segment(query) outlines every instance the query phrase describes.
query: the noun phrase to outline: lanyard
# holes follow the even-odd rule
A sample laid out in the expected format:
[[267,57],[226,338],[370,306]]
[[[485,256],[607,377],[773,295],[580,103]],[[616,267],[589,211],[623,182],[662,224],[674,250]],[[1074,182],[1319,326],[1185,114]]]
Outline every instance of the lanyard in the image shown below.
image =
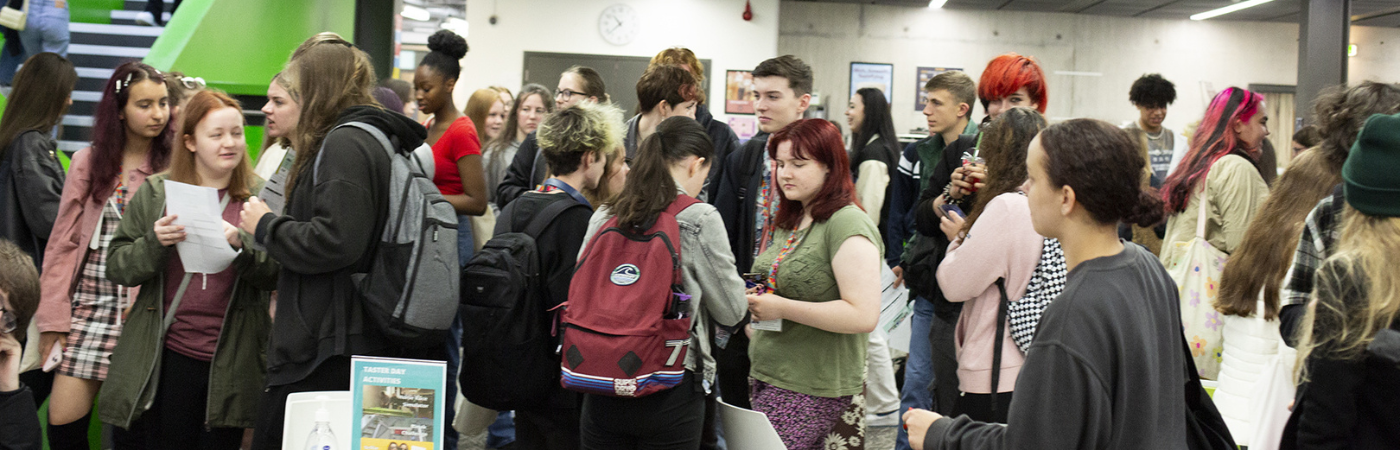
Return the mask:
[[555,178],[550,178],[544,181],[544,185],[543,192],[550,192],[555,189],[562,191],[569,195],[582,204],[587,206],[592,207],[591,203],[577,190],[571,186]]
[[799,232],[796,230],[790,231],[790,234],[784,245],[776,256],[769,271],[767,282],[769,290],[773,292],[777,291],[776,281],[778,268],[782,262],[802,241],[808,233],[810,227]]

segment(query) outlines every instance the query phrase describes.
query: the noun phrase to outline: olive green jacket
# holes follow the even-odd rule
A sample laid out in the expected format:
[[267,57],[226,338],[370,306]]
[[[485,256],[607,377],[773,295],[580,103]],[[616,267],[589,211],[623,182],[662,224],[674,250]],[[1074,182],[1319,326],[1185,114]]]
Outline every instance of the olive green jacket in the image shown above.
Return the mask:
[[[160,245],[153,229],[154,223],[165,214],[164,174],[149,177],[129,203],[109,249],[106,274],[110,280],[121,285],[140,288],[112,355],[108,376],[99,393],[99,416],[103,422],[126,428],[152,406],[159,383],[160,365],[165,336],[163,325],[165,283],[181,280],[166,280],[164,275],[169,257],[176,249]],[[255,423],[258,401],[263,388],[266,370],[266,349],[271,327],[269,312],[270,293],[275,287],[280,266],[264,252],[252,249],[252,235],[239,231],[244,247],[232,264],[238,274],[211,364],[205,423],[208,427],[252,428]],[[259,192],[260,181],[250,192]]]

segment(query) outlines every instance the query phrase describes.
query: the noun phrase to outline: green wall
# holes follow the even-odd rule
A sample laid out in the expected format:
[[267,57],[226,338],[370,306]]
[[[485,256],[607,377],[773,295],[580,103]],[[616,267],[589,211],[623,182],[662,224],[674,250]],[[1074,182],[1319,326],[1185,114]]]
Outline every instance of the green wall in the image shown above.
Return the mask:
[[209,85],[237,95],[265,95],[270,78],[282,69],[291,53],[301,42],[319,32],[331,31],[353,40],[355,0],[186,0],[153,46],[144,62],[160,70],[173,70],[204,78]]

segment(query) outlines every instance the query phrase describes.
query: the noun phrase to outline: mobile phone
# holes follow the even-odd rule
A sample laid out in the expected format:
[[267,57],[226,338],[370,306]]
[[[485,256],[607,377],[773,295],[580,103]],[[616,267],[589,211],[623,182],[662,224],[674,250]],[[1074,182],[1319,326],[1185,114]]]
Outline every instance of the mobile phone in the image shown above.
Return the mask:
[[53,345],[49,355],[48,356],[42,366],[42,372],[50,372],[57,368],[62,361],[63,347],[58,345]]
[[966,214],[956,205],[952,204],[945,204],[940,206],[940,210],[941,210],[944,216],[951,218],[951,214],[956,214],[960,218],[965,218]]
[[741,276],[745,280],[746,290],[756,288],[766,288],[766,278],[767,274],[759,273],[746,273]]

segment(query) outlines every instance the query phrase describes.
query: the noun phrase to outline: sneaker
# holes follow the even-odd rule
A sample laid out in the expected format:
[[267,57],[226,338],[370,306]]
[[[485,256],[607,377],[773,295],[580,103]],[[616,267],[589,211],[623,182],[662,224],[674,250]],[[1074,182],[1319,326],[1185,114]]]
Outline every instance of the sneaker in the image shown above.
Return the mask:
[[142,11],[137,14],[134,20],[138,25],[151,26],[156,26],[156,21],[153,14],[147,11]]

